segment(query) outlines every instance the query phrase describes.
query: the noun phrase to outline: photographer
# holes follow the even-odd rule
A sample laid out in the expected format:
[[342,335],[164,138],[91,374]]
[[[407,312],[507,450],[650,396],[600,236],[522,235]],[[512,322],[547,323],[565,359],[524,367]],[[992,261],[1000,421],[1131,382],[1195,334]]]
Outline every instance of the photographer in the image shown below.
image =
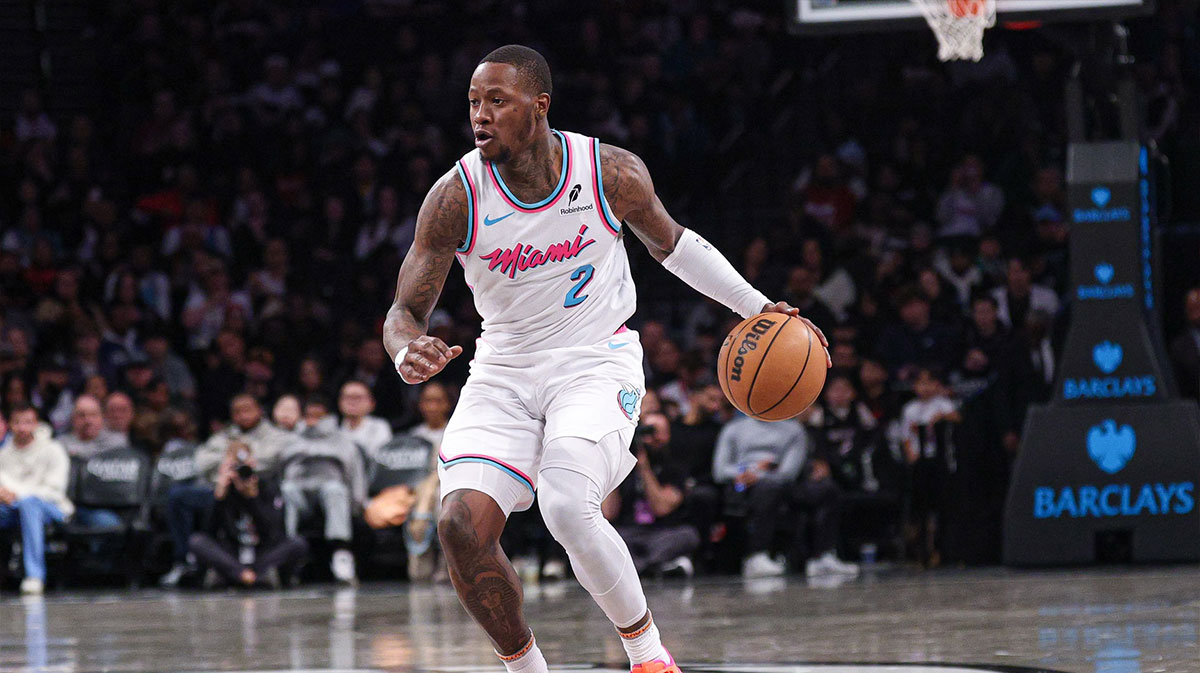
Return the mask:
[[215,570],[229,583],[250,587],[261,584],[276,588],[280,587],[279,570],[290,566],[307,555],[308,545],[302,538],[285,536],[282,502],[277,481],[258,471],[259,465],[249,445],[234,439],[229,444],[218,469],[214,491],[213,534],[195,533],[189,538],[189,548],[201,563]]
[[688,477],[686,467],[670,460],[671,424],[663,413],[645,413],[635,435],[637,463],[633,472],[602,504],[604,515],[613,522],[618,532],[627,544],[638,572],[680,570],[689,577],[693,574],[693,566],[690,556],[700,545],[699,530],[689,522],[684,504]]

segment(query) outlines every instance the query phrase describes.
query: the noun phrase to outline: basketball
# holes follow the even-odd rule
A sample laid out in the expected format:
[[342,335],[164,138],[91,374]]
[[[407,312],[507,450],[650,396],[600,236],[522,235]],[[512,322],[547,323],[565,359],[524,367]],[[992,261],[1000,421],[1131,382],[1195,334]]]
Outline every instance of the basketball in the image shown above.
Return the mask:
[[718,357],[718,379],[724,394],[737,409],[754,418],[767,421],[778,421],[794,417],[811,405],[821,393],[826,377],[826,358],[819,337],[803,320],[780,313],[761,313],[740,323],[725,339]]

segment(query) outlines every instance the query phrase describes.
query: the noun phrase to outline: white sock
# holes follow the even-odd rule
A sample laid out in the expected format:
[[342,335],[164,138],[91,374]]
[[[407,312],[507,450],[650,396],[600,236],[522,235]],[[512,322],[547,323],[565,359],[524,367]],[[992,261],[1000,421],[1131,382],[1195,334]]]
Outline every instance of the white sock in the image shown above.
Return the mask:
[[634,635],[630,634],[620,633],[623,645],[632,665],[640,664],[652,661],[672,662],[671,656],[661,643],[659,631],[652,618],[650,622]]
[[536,644],[535,639],[531,632],[529,642],[523,651],[512,657],[507,657],[498,653],[497,655],[502,661],[508,673],[549,673],[547,663]]

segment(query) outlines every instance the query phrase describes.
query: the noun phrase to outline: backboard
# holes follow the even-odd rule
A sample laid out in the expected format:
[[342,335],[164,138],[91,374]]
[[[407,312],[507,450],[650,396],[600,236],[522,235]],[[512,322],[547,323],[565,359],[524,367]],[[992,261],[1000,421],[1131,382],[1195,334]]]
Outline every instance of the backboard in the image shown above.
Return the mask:
[[[922,23],[920,9],[909,0],[788,0],[794,10],[795,30],[801,33],[886,31],[891,29],[920,27]],[[998,23],[1034,21],[1091,21],[1108,20],[1152,12],[1154,0],[997,0]]]

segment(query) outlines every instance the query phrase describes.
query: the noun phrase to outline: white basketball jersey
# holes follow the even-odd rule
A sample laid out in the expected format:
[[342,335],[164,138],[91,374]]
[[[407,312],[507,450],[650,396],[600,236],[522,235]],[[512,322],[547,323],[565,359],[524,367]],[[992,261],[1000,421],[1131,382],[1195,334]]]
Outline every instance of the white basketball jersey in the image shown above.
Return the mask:
[[614,334],[635,311],[636,297],[620,226],[605,199],[599,169],[599,141],[574,133],[553,131],[562,144],[563,163],[558,184],[549,196],[536,204],[521,203],[504,183],[497,166],[483,160],[477,148],[457,162],[458,173],[468,191],[468,234],[457,254],[483,322],[482,340],[497,354],[528,353],[554,348],[592,345]]

